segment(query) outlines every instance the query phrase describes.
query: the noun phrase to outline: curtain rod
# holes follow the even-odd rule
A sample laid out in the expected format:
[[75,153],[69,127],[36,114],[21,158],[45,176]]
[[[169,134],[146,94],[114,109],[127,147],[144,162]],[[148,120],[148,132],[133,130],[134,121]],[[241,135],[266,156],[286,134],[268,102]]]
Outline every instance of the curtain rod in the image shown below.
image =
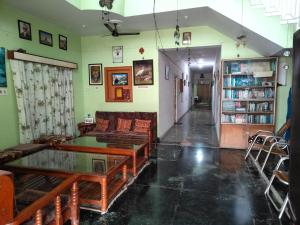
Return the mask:
[[78,67],[77,63],[70,62],[56,59],[45,57],[37,55],[30,54],[18,52],[13,50],[9,50],[8,49],[7,54],[8,59],[11,59],[20,60],[38,63],[56,66],[68,68],[73,69],[77,69]]

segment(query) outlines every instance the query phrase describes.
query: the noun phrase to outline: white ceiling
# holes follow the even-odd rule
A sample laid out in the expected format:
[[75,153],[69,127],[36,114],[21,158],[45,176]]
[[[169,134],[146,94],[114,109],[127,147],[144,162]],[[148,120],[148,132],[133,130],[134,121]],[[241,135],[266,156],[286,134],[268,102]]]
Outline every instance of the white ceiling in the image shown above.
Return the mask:
[[[82,36],[93,35],[109,34],[101,19],[101,11],[93,10],[80,10],[63,0],[25,0],[3,0],[8,4],[23,11],[44,19],[49,22],[64,27],[64,28]],[[241,26],[237,23],[207,7],[201,7],[203,8],[198,8],[182,10],[179,12],[180,20],[180,26],[183,27],[207,25],[213,28],[231,38],[234,39],[241,34]],[[125,17],[115,14],[110,17],[114,19],[119,19],[124,21],[119,28],[119,32],[134,32],[139,31],[154,30],[153,14],[130,17]],[[247,46],[261,54],[267,56],[272,55],[282,49],[280,46],[245,28],[243,28],[243,33],[247,35]],[[170,11],[156,14],[157,22],[159,29],[174,28],[176,24],[176,11]],[[188,19],[183,18],[188,15]],[[87,26],[83,29],[83,25]]]
[[220,46],[212,46],[208,47],[199,47],[187,48],[173,49],[169,49],[163,50],[164,54],[168,56],[168,58],[172,60],[174,64],[180,64],[181,62],[188,63],[188,58],[190,58],[190,67],[189,67],[192,73],[193,74],[198,73],[198,74],[202,73],[206,74],[208,73],[212,73],[213,69],[214,66],[216,61],[220,55],[221,50]]

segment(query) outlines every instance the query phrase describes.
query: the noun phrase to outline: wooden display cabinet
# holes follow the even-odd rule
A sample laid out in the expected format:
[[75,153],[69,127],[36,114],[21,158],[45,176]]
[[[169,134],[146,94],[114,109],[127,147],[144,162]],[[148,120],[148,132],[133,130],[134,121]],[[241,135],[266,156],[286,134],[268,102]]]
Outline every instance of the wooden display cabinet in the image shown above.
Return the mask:
[[274,131],[275,125],[275,118],[277,83],[278,59],[274,57],[269,58],[242,59],[224,60],[222,62],[222,81],[221,108],[220,143],[220,147],[229,148],[246,149],[248,144],[248,137],[252,135],[258,130],[265,130]]

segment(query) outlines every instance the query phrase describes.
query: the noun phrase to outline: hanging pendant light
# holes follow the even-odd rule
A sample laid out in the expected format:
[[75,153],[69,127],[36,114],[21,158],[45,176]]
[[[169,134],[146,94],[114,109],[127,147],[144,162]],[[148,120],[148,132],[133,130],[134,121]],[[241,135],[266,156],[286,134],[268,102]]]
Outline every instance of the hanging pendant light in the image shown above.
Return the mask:
[[179,25],[178,10],[178,0],[177,1],[177,23],[174,33],[174,37],[175,45],[178,46],[180,45],[180,34]]

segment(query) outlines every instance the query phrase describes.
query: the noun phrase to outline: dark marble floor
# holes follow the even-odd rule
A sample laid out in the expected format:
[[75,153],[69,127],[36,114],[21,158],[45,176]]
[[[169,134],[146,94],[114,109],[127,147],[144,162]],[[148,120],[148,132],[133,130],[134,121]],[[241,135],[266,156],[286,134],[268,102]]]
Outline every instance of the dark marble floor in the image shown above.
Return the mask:
[[[263,193],[266,185],[252,166],[243,160],[244,152],[235,150],[216,149],[216,139],[210,111],[195,109],[185,115],[180,126],[174,126],[158,146],[152,158],[151,163],[121,197],[116,201],[107,214],[102,216],[97,213],[81,210],[81,225],[91,224],[110,225],[211,225],[271,225],[288,224],[277,219],[277,213],[268,202]],[[189,145],[182,144],[178,145],[185,140],[189,140]]]

